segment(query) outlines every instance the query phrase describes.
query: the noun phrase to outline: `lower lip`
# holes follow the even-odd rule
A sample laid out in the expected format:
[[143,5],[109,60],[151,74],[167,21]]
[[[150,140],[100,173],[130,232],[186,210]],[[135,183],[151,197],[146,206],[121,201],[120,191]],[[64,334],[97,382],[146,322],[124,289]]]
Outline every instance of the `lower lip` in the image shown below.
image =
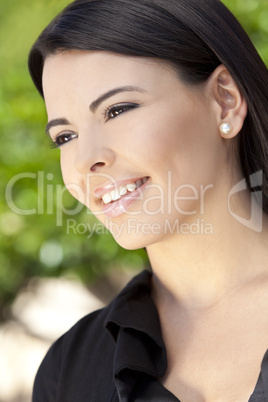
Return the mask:
[[142,193],[147,185],[149,181],[149,178],[144,184],[137,189],[123,197],[117,201],[114,202],[103,206],[103,213],[109,218],[114,218],[119,216],[126,212],[137,200],[140,200],[140,197]]

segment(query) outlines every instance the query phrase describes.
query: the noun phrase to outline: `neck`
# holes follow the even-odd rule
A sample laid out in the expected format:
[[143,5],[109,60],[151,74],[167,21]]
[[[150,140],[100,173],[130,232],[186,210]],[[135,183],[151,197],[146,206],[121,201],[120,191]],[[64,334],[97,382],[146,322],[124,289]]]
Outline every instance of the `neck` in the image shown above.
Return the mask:
[[263,231],[259,233],[244,226],[230,215],[222,210],[210,217],[213,224],[213,233],[186,234],[178,233],[167,236],[161,241],[148,246],[147,250],[153,272],[153,295],[156,300],[165,301],[169,304],[174,303],[184,304],[186,308],[192,309],[212,306],[229,293],[268,274],[267,262],[267,249],[268,231],[267,216],[263,216]]

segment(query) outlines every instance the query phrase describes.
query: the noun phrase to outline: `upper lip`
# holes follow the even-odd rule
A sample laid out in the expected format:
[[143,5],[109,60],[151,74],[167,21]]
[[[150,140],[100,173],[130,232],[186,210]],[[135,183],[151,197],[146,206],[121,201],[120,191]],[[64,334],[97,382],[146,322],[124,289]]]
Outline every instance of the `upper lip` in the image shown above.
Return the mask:
[[142,179],[145,177],[147,178],[147,176],[141,176],[141,177],[132,178],[116,180],[107,182],[101,186],[95,188],[93,192],[94,196],[97,198],[101,199],[106,193],[114,190],[119,188],[120,186],[124,186],[128,184],[133,183],[140,179]]

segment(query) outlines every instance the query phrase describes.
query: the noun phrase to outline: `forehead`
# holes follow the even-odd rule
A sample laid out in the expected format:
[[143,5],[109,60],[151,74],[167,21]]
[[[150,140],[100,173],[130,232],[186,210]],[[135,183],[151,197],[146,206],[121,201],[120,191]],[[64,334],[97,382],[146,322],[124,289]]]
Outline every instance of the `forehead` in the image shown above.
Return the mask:
[[120,55],[101,51],[65,51],[58,54],[50,56],[45,60],[43,75],[43,91],[48,114],[51,118],[68,110],[78,110],[82,106],[88,105],[103,94],[116,88],[128,86],[140,88],[143,93],[156,99],[181,95],[192,91],[191,89],[178,78],[178,74],[173,67],[160,59],[155,59]]
[[121,55],[100,51],[65,51],[55,55],[50,56],[45,60],[43,74],[43,83],[44,91],[52,83],[58,86],[61,84],[77,85],[86,81],[94,87],[94,83],[101,82],[105,85],[112,83],[116,85],[130,79],[134,81],[144,78],[144,82],[158,79],[167,69],[171,74],[172,68],[162,61],[163,60],[138,57],[133,57]]

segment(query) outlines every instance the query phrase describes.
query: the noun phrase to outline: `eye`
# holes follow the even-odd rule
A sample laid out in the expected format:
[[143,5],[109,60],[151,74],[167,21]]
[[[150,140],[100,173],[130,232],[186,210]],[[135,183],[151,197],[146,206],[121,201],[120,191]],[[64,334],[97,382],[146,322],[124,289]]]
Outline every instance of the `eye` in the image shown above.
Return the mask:
[[52,139],[53,144],[52,147],[57,148],[58,148],[67,143],[71,141],[72,139],[77,138],[77,135],[73,133],[64,132],[66,133],[62,133],[58,135],[57,135],[55,139]]
[[123,103],[115,105],[114,105],[107,108],[104,113],[105,119],[106,122],[111,119],[113,119],[123,113],[130,110],[135,108],[139,106],[138,104],[134,103]]

